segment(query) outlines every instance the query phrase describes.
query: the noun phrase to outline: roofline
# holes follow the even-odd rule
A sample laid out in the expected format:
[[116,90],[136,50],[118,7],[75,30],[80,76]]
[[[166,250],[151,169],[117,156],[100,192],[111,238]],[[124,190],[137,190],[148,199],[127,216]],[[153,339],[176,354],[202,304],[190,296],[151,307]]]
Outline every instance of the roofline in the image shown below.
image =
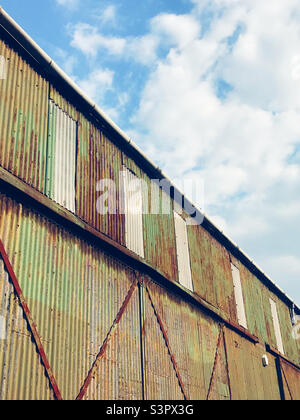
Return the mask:
[[[86,95],[79,87],[54,61],[45,51],[41,49],[38,45],[10,16],[0,5],[0,24],[17,43],[42,67],[44,71],[52,76],[60,82],[67,86],[70,91],[81,99],[90,112],[96,116],[117,134],[118,139],[132,151],[142,162],[142,164],[149,168],[155,175],[161,179],[166,179],[170,184],[181,196],[185,195],[160,168],[150,159],[141,150],[124,131],[123,131],[105,114],[101,108]],[[300,313],[300,307],[277,285],[273,282],[261,268],[244,252],[239,248],[237,244],[232,240],[211,221],[208,216],[191,201],[187,199],[188,204],[194,207],[201,218],[204,217],[202,226],[214,236],[257,276],[263,282],[282,298],[286,302],[298,312]]]

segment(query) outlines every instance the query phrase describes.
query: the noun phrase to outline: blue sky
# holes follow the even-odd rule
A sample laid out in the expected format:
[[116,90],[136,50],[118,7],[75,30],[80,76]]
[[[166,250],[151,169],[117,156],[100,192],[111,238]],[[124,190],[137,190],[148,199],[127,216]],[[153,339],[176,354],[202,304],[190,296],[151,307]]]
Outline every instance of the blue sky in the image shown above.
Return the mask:
[[299,0],[274,0],[270,2],[257,0],[146,0],[139,2],[132,0],[97,1],[93,0],[2,0],[1,5],[29,34],[169,176],[175,180],[190,179],[203,179],[205,191],[204,202],[199,203],[211,219],[230,237],[291,297],[300,305],[300,225],[298,221],[300,210],[300,7]]

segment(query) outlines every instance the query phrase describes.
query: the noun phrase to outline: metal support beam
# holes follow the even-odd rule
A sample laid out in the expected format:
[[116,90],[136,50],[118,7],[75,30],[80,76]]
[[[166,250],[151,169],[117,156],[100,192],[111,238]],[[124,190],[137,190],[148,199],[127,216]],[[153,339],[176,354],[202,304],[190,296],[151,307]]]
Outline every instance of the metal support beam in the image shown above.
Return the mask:
[[161,318],[157,310],[156,309],[149,290],[147,286],[145,286],[145,289],[149,298],[151,305],[153,309],[163,335],[164,340],[168,349],[172,364],[176,374],[179,384],[179,385],[184,396],[185,400],[189,400],[189,398],[182,380],[177,363],[176,362],[174,355],[171,348],[167,333]]
[[84,397],[90,384],[94,374],[100,361],[104,355],[106,351],[108,345],[112,337],[112,336],[124,314],[130,300],[137,286],[138,282],[139,281],[135,280],[132,285],[113,323],[105,339],[95,360],[81,389],[79,394],[75,400],[82,400]]

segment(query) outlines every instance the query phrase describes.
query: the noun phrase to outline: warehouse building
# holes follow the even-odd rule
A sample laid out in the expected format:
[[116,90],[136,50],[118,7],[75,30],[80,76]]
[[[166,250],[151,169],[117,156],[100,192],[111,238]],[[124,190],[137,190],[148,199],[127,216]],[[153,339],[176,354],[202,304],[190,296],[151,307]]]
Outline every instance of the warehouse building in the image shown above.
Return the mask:
[[[0,7],[0,399],[5,400],[139,400],[279,399],[300,400],[300,309],[247,255],[186,199],[183,212],[181,193],[158,167],[87,97],[13,20],[4,10]],[[100,180],[110,180],[112,187],[105,201],[110,211],[102,211],[104,186]],[[140,182],[147,188],[132,190]],[[155,192],[156,212],[150,196]],[[163,204],[169,203],[169,211],[164,211]],[[163,188],[164,180],[170,188]]]

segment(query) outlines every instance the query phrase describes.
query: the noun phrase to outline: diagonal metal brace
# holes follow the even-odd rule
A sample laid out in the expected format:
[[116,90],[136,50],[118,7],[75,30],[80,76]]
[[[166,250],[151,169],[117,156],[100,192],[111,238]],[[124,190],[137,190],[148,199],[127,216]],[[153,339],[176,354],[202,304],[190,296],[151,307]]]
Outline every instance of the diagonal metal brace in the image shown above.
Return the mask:
[[96,370],[100,360],[101,360],[105,353],[110,340],[121,319],[136,288],[139,280],[135,280],[131,286],[129,291],[116,317],[105,339],[95,360],[81,389],[79,394],[75,400],[82,400],[87,391],[93,377],[95,370]]
[[19,283],[17,279],[4,246],[0,239],[0,252],[6,269],[12,282],[22,308],[29,327],[33,336],[38,352],[40,355],[42,363],[44,366],[51,385],[53,389],[55,396],[57,400],[62,400],[62,397],[48,360],[42,344],[41,339],[38,333],[36,324],[34,322],[26,301]]
[[156,309],[149,290],[147,286],[145,286],[146,291],[148,295],[151,305],[153,309],[158,322],[164,338],[164,340],[168,349],[169,355],[170,355],[172,364],[174,369],[182,392],[185,399],[185,400],[189,400],[189,398],[185,389],[185,387],[182,380],[178,366],[175,360],[174,354],[172,351],[170,344],[165,327],[164,326],[161,318],[159,314]]

